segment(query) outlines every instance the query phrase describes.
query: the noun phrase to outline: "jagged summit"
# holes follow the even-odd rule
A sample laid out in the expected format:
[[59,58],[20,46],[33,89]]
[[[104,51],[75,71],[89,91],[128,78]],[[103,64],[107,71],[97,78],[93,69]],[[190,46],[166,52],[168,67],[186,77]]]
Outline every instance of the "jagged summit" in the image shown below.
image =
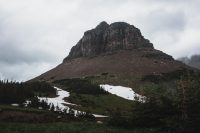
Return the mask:
[[102,21],[99,25],[97,25],[95,29],[103,30],[102,29],[104,30],[109,27],[109,25],[106,21]]
[[92,29],[85,32],[84,35],[75,46],[73,46],[69,54],[64,60],[64,61],[75,58],[82,57],[95,56],[102,53],[110,53],[114,51],[121,50],[127,50],[141,48],[153,48],[153,44],[148,41],[150,40],[145,39],[142,35],[139,29],[135,27],[134,26],[124,22],[116,22],[109,25],[107,22],[104,21],[97,25],[95,29]]

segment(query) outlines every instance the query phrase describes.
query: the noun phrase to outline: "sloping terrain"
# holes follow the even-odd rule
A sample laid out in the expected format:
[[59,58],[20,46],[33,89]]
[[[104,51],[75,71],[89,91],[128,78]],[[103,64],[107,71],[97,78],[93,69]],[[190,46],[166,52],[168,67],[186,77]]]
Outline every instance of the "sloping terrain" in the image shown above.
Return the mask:
[[130,25],[124,22],[118,22],[110,24],[110,25],[105,22],[102,22],[94,29],[85,32],[83,37],[80,40],[71,50],[70,54],[66,57],[62,63],[53,69],[31,80],[32,82],[37,80],[42,81],[50,81],[50,82],[63,79],[80,78],[89,78],[94,80],[100,83],[106,84],[120,85],[132,87],[140,80],[147,75],[161,75],[164,73],[168,73],[183,69],[185,66],[181,63],[174,60],[171,56],[153,48],[153,44],[143,37],[139,30],[132,25]]
[[92,77],[100,79],[104,78],[101,83],[119,84],[127,86],[129,83],[131,88],[133,83],[134,85],[134,81],[140,79],[146,75],[158,75],[164,73],[172,72],[184,68],[183,64],[175,61],[169,56],[159,51],[152,49],[138,49],[136,50],[126,50],[118,51],[114,53],[110,54],[102,54],[98,56],[94,57],[82,57],[67,61],[59,65],[55,68],[49,71],[34,79],[35,80],[39,80],[52,81],[71,78],[75,78]]

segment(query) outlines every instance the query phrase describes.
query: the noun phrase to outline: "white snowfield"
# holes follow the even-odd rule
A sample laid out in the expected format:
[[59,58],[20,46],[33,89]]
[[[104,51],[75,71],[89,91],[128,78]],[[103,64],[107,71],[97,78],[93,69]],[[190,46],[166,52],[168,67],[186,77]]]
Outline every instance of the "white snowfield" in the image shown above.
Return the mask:
[[143,102],[145,101],[145,96],[140,95],[136,93],[132,90],[132,88],[125,87],[121,86],[114,86],[106,84],[101,84],[100,87],[102,87],[104,90],[110,92],[108,93],[114,94],[125,99],[132,100],[137,100]]
[[[56,107],[57,107],[58,105],[59,109],[63,110],[66,109],[66,107],[65,105],[75,105],[77,104],[73,104],[65,101],[64,100],[65,97],[69,97],[70,96],[69,92],[63,90],[57,87],[53,87],[56,89],[57,93],[57,97],[53,98],[39,97],[38,98],[40,101],[44,100],[45,101],[49,104],[53,104],[55,108]],[[67,109],[68,108],[70,107],[67,107]]]
[[[57,93],[57,97],[53,98],[39,97],[37,98],[41,101],[43,100],[45,101],[49,104],[54,105],[56,111],[56,107],[60,107],[58,108],[62,111],[66,110],[68,113],[70,108],[66,105],[71,105],[78,106],[78,105],[64,101],[64,97],[65,98],[70,96],[70,93],[57,87],[53,87],[56,89]],[[108,117],[108,116],[93,114],[95,118],[96,117]],[[75,115],[79,112],[82,112],[77,110],[71,109],[74,111]]]

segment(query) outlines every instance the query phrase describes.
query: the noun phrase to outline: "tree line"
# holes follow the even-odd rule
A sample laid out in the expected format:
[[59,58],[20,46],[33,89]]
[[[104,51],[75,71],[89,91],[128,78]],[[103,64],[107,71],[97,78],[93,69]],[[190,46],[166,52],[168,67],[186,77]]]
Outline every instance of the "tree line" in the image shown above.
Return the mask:
[[50,84],[43,82],[19,82],[4,80],[0,80],[0,103],[3,104],[19,103],[23,103],[26,100],[30,98],[33,98],[36,94],[39,95],[44,95],[55,94],[56,92],[56,91]]

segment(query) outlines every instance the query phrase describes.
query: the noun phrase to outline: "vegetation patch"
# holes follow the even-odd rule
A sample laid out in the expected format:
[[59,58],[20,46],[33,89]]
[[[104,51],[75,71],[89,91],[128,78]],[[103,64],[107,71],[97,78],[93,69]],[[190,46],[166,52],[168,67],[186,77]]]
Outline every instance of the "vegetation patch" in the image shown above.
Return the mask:
[[144,76],[141,80],[142,81],[149,81],[155,83],[165,82],[175,80],[181,80],[179,79],[183,76],[185,76],[189,73],[194,74],[194,71],[192,70],[185,69],[181,69],[179,70],[173,71],[173,72],[158,74],[153,74]]
[[77,78],[78,79],[67,79],[63,80],[55,81],[53,83],[61,85],[65,87],[68,91],[80,94],[86,94],[99,95],[103,95],[101,94],[105,95],[109,93],[106,91],[97,84],[94,84],[96,83],[90,81],[90,80],[85,79],[81,79]]
[[71,93],[69,98],[67,98],[67,100],[78,105],[82,105],[80,106],[73,106],[73,108],[80,110],[86,111],[94,113],[106,115],[110,115],[116,110],[120,110],[123,114],[124,115],[129,115],[130,111],[132,110],[132,106],[133,102],[111,94],[104,95],[100,95],[96,96],[97,95],[81,94]]
[[147,98],[146,102],[142,103],[135,101],[133,106],[132,115],[127,118],[119,115],[120,112],[114,114],[110,118],[109,124],[115,126],[120,127],[118,126],[134,129],[149,129],[149,130],[153,129],[155,132],[170,133],[176,132],[177,133],[198,133],[200,129],[199,125],[200,121],[200,99],[199,101],[200,93],[200,74],[198,73],[189,74],[181,77],[181,79],[177,81],[177,87],[173,91],[169,91],[169,89],[162,88],[162,87],[156,84],[152,86],[148,86],[144,87],[142,91]]

